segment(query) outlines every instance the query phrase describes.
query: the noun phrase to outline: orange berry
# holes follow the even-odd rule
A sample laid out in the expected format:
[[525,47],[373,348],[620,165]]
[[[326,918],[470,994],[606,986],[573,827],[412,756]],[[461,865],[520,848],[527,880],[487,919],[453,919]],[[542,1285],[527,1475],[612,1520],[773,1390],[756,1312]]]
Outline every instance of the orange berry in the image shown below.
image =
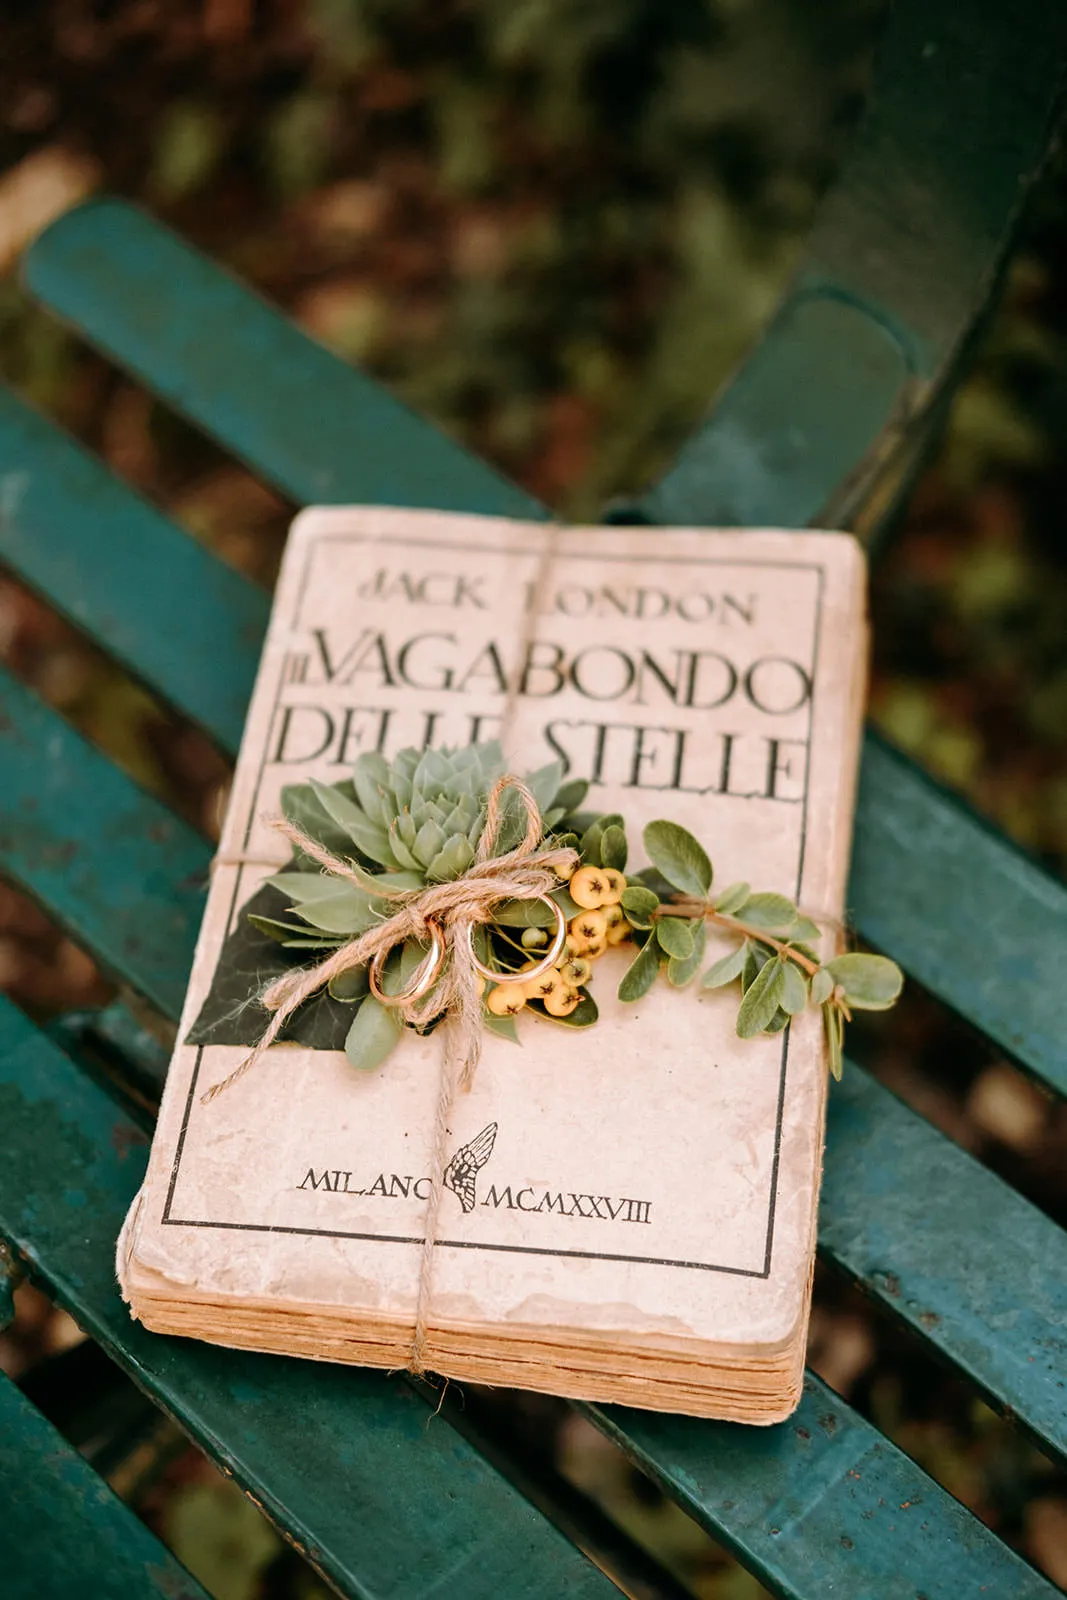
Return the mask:
[[586,942],[603,938],[607,935],[608,923],[605,913],[598,909],[585,911],[572,919],[569,925],[570,930],[578,938]]
[[552,968],[523,986],[523,992],[528,1000],[541,1000],[547,1005],[549,999],[561,988],[566,986],[558,969]]
[[627,885],[627,881],[624,875],[615,869],[606,868],[601,872],[606,884],[606,891],[600,906],[606,907],[618,904]]
[[571,956],[560,966],[560,974],[565,985],[573,989],[579,988],[587,982],[591,973],[591,966],[589,960],[583,957]]
[[557,1017],[563,1017],[568,1015],[576,1009],[580,1001],[580,997],[577,992],[568,988],[562,982],[557,991],[545,999],[545,1009],[551,1015]]
[[526,997],[523,986],[517,984],[513,985],[497,985],[490,992],[485,1002],[490,1013],[499,1017],[515,1015],[525,1007]]
[[569,882],[569,891],[573,900],[580,906],[587,909],[594,909],[603,904],[610,887],[603,869],[586,866],[578,869]]

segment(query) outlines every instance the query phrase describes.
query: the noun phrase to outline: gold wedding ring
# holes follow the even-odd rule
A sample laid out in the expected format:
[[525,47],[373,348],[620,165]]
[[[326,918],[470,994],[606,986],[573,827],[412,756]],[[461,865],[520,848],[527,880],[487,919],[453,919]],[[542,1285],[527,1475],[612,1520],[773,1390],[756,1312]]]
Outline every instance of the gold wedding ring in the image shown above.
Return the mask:
[[521,972],[502,972],[489,967],[480,961],[474,950],[472,925],[468,924],[466,928],[467,947],[470,959],[476,970],[484,977],[497,984],[521,983],[525,984],[534,982],[554,967],[565,947],[567,935],[567,921],[561,907],[547,894],[541,894],[535,898],[550,907],[555,915],[557,926],[556,934],[548,951],[541,961]]
[[431,943],[429,951],[414,973],[410,982],[404,990],[395,994],[386,993],[381,986],[381,969],[390,952],[381,950],[368,964],[368,981],[371,992],[380,1003],[388,1007],[397,1007],[409,1004],[425,995],[437,980],[444,962],[445,944],[443,935],[437,924],[431,921],[426,924]]

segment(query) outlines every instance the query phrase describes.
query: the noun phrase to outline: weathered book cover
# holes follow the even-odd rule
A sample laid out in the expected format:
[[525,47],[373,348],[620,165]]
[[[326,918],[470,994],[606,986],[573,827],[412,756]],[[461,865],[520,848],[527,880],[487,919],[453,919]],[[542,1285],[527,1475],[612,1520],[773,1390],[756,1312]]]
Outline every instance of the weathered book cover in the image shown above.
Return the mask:
[[[442,1041],[409,1033],[378,1074],[356,1074],[341,1051],[343,1005],[324,1000],[295,1042],[273,1046],[250,1074],[208,1104],[201,1096],[239,1063],[264,1020],[253,999],[266,975],[264,946],[242,936],[242,910],[289,853],[269,822],[286,783],[344,778],[360,752],[500,738],[517,772],[557,757],[591,783],[590,806],[624,813],[633,839],[656,816],[682,823],[705,843],[720,875],[785,893],[816,918],[842,917],[866,659],[864,559],[850,536],[825,533],[550,527],[469,516],[366,507],[305,511],[290,537],[145,1186],[120,1245],[120,1273],[134,1312],[150,1326],[234,1343],[389,1366],[403,1365],[415,1317]],[[657,986],[635,1006],[618,1003],[613,992],[633,950],[618,949],[597,964],[598,1024],[585,1032],[524,1019],[518,1045],[488,1036],[473,1089],[454,1104],[448,1137],[469,1175],[440,1196],[430,1319],[430,1364],[440,1373],[761,1421],[788,1413],[798,1390],[810,1291],[827,1075],[820,1015],[807,1011],[777,1036],[735,1037],[736,1002],[722,992]]]

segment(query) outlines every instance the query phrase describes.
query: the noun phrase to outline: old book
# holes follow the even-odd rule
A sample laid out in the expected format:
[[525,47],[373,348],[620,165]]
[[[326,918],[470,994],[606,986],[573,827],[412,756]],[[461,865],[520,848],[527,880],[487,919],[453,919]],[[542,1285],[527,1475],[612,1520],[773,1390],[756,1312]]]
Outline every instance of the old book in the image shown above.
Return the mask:
[[[623,813],[638,847],[644,823],[660,816],[684,825],[706,844],[720,877],[787,894],[825,925],[824,957],[843,912],[866,658],[864,561],[854,540],[838,533],[553,527],[468,516],[374,508],[305,511],[291,533],[145,1183],[119,1245],[119,1274],[133,1314],[151,1328],[232,1345],[394,1368],[408,1364],[414,1335],[442,1054],[441,1032],[405,1038],[378,1073],[360,1075],[346,1062],[323,1006],[324,1032],[268,1049],[252,1072],[207,1104],[202,1096],[246,1055],[243,1042],[195,1044],[187,1036],[210,1013],[217,1038],[250,1007],[262,977],[254,942],[242,947],[243,909],[290,850],[268,823],[286,783],[343,780],[360,751],[462,745],[497,736],[520,773],[557,756],[592,784],[589,805]],[[473,1087],[451,1106],[446,1142],[465,1178],[440,1190],[426,1331],[428,1366],[448,1376],[764,1424],[788,1415],[799,1397],[809,1306],[828,1073],[821,1015],[809,1009],[776,1036],[736,1037],[737,992],[657,985],[637,1005],[621,1005],[613,991],[634,950],[620,945],[598,963],[594,985],[601,1018],[586,1032],[522,1016],[519,1044],[488,1036]]]

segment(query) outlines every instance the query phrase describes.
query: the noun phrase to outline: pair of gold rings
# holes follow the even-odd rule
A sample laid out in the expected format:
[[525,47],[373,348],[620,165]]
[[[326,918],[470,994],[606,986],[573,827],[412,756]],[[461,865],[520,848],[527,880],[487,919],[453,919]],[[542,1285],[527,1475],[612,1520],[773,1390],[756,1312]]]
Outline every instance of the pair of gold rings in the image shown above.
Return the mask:
[[[382,969],[389,952],[384,950],[373,957],[368,967],[368,979],[371,992],[379,1002],[388,1007],[407,1006],[427,994],[437,980],[444,964],[446,949],[444,934],[437,923],[429,921],[427,927],[430,940],[430,948],[405,989],[395,994],[387,993],[381,986]],[[550,908],[555,916],[556,932],[548,951],[535,965],[522,972],[500,972],[483,964],[474,950],[472,925],[467,924],[465,931],[468,956],[477,973],[497,984],[521,983],[527,984],[542,976],[555,966],[564,950],[567,936],[567,923],[562,908],[546,894],[535,897]]]

